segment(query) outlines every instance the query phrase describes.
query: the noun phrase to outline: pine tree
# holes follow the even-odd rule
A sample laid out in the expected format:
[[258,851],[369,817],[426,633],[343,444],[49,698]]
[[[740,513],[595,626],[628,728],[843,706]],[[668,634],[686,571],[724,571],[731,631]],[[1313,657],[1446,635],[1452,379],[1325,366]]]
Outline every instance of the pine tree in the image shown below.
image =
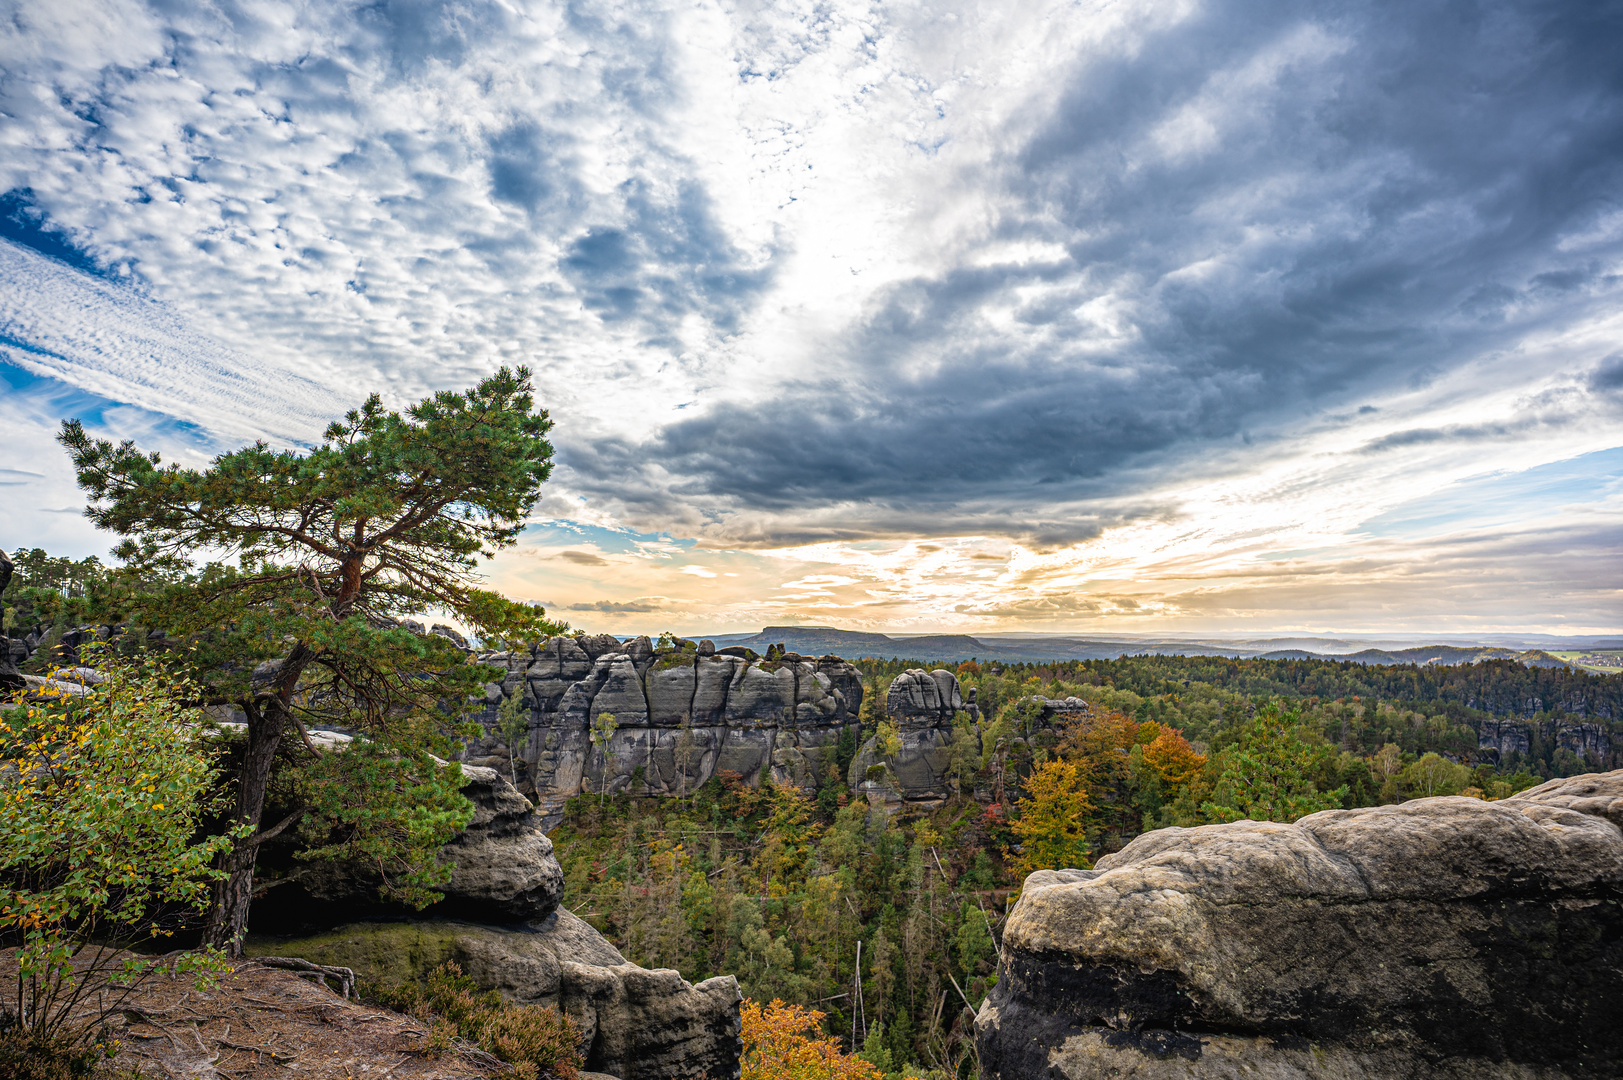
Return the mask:
[[1242,728],[1238,744],[1228,751],[1211,800],[1201,805],[1202,812],[1212,821],[1229,822],[1245,819],[1290,822],[1321,810],[1341,807],[1346,786],[1320,793],[1311,777],[1322,761],[1333,752],[1326,746],[1309,744],[1297,735],[1295,714],[1282,713],[1276,706],[1268,706]]
[[[211,686],[211,701],[236,703],[247,716],[246,749],[237,784],[235,819],[254,833],[233,849],[228,878],[215,898],[208,939],[237,951],[246,928],[257,845],[287,829],[299,815],[261,829],[266,792],[282,738],[292,729],[303,735],[314,720],[360,730],[393,747],[406,764],[426,764],[427,746],[450,725],[443,703],[463,701],[495,674],[467,661],[461,649],[445,636],[411,634],[397,620],[440,610],[495,638],[539,637],[562,630],[539,610],[477,588],[476,559],[515,541],[551,470],[550,419],[534,405],[530,372],[504,369],[466,393],[440,392],[400,414],[384,410],[377,394],[327,429],[321,442],[306,452],[272,450],[263,442],[218,457],[205,469],[180,468],[134,446],[91,439],[78,420],[65,421],[59,439],[69,452],[94,523],[125,538],[114,552],[128,567],[86,603],[103,623],[128,621],[186,643],[193,670]],[[370,819],[368,843],[387,843],[394,823]],[[420,864],[431,839],[420,833],[409,842],[408,861]],[[353,783],[379,772],[358,759]],[[202,551],[235,560],[194,566]],[[456,827],[454,818],[441,818],[432,832]],[[431,787],[448,783],[444,775],[423,780]]]

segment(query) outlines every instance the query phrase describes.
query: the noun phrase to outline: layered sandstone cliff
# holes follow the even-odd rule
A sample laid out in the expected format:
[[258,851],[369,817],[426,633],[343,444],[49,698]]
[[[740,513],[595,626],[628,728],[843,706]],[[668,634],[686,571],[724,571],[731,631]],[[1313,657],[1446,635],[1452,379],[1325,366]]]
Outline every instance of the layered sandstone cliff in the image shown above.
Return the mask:
[[[861,676],[851,664],[832,656],[814,660],[785,652],[764,660],[746,649],[716,650],[705,642],[676,641],[660,651],[645,637],[622,642],[610,635],[553,638],[532,653],[482,654],[481,661],[507,671],[505,679],[488,687],[484,709],[478,715],[488,734],[468,746],[467,762],[512,770],[522,791],[534,794],[549,822],[555,820],[565,800],[578,793],[617,793],[636,785],[639,794],[688,795],[718,773],[730,772],[753,784],[765,778],[811,790],[846,779],[833,771],[835,746],[848,728],[855,732],[862,696]],[[516,696],[527,726],[514,763],[499,720],[503,705]],[[607,741],[593,743],[593,725],[606,712],[617,724]]]

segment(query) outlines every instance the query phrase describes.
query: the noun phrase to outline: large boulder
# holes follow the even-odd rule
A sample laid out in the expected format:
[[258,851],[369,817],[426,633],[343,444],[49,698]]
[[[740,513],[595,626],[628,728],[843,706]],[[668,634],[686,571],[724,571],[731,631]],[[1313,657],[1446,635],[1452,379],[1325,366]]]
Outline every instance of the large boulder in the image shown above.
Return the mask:
[[582,1035],[586,1069],[629,1080],[665,1080],[708,1077],[712,1080],[732,1080],[740,1075],[740,993],[733,976],[713,978],[692,986],[676,970],[648,970],[630,963],[592,927],[562,908],[522,930],[506,930],[451,921],[412,921],[347,924],[326,933],[299,939],[249,938],[246,951],[251,955],[294,955],[322,964],[350,967],[360,976],[362,993],[373,986],[419,979],[439,964],[452,960],[483,988],[497,990],[510,1003],[556,1006],[574,1020]]
[[[427,910],[432,914],[500,924],[521,924],[543,919],[555,911],[564,889],[563,875],[536,809],[499,773],[489,768],[461,765],[467,783],[461,792],[474,803],[475,813],[468,826],[444,847],[439,858],[453,865],[451,879],[442,889],[445,898]],[[261,885],[272,886],[252,910],[251,923],[256,930],[283,933],[296,932],[366,917],[405,917],[410,909],[379,898],[377,870],[355,862],[299,863],[290,858],[295,843],[291,839],[269,843],[261,852]]]
[[983,1080],[1076,1079],[1095,1076],[1308,1078],[1598,1078],[1623,1074],[1623,782],[1620,771],[1557,780],[1500,803],[1453,796],[1311,815],[1293,824],[1245,822],[1146,833],[1090,870],[1033,873],[1006,926],[998,981],[976,1022]]

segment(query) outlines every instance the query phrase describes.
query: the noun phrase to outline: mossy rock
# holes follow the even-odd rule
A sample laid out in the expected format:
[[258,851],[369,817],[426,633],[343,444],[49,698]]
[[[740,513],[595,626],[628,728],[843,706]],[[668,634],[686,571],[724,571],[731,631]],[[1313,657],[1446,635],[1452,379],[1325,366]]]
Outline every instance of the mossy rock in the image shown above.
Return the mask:
[[564,910],[542,921],[533,931],[508,930],[448,920],[353,923],[318,934],[295,938],[249,937],[243,947],[247,956],[273,955],[301,957],[315,963],[352,968],[363,986],[361,990],[424,980],[433,968],[453,960],[484,989],[499,991],[507,1002],[552,1004],[557,1001],[561,960],[609,967],[626,963],[623,957],[589,925]]

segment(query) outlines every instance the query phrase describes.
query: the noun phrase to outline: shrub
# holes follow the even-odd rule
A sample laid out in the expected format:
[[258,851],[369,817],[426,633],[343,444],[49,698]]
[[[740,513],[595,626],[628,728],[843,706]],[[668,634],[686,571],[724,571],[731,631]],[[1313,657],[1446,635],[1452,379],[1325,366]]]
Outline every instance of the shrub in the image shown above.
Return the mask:
[[742,1003],[742,1035],[741,1080],[881,1080],[881,1071],[864,1058],[843,1053],[833,1038],[817,1038],[824,1013],[801,1006],[792,1006],[776,999],[764,1006],[749,999]]
[[129,989],[159,967],[206,975],[222,966],[217,953],[183,954],[179,959],[135,957],[121,950],[136,941],[169,935],[208,905],[208,883],[221,875],[210,862],[235,839],[230,835],[194,840],[205,815],[220,809],[214,765],[197,737],[202,715],[185,703],[197,697],[197,687],[166,672],[154,657],[140,663],[104,656],[105,681],[80,697],[58,693],[0,720],[0,934],[19,945],[14,957],[18,972],[10,1024],[43,1045],[60,1036],[78,1044],[121,1004]]
[[443,1052],[453,1047],[457,1039],[466,1040],[512,1066],[519,1077],[575,1080],[582,1062],[579,1047],[579,1033],[571,1020],[552,1007],[505,1004],[496,991],[481,991],[472,978],[465,976],[456,962],[447,962],[431,971],[425,985],[410,983],[384,988],[373,996],[377,1003],[415,1017],[430,1026],[430,1052]]
[[0,1032],[0,1075],[10,1080],[75,1080],[90,1076],[103,1056],[100,1047],[87,1046],[71,1035],[13,1028]]

